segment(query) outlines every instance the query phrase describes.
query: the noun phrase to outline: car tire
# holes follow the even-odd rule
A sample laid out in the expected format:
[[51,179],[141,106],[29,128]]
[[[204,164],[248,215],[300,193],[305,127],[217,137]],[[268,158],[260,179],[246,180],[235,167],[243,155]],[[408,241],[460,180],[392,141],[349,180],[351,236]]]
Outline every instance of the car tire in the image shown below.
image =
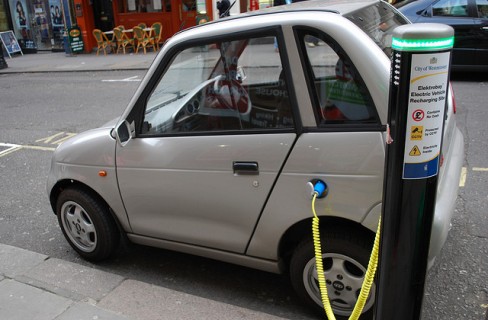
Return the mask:
[[69,188],[62,191],[58,198],[56,210],[59,224],[66,239],[76,252],[85,259],[94,262],[106,259],[112,255],[116,250],[119,244],[120,238],[120,233],[116,224],[109,211],[108,206],[92,193],[85,190]]
[[[323,262],[323,266],[328,294],[332,309],[337,319],[348,319],[353,310],[363,282],[370,256],[374,239],[366,232],[354,232],[345,228],[321,229],[320,233]],[[322,302],[315,265],[315,256],[313,239],[307,237],[295,249],[290,262],[290,274],[291,282],[298,296],[321,315],[325,313]],[[373,319],[373,309],[376,287],[373,282],[369,296],[360,319]]]

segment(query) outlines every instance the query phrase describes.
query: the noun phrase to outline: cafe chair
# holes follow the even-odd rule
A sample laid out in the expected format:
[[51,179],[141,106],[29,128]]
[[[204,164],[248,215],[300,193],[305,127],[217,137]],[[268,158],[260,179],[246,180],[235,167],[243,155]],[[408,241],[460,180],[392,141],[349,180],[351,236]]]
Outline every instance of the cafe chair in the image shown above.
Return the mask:
[[146,53],[146,48],[149,47],[155,48],[154,39],[153,37],[148,36],[142,28],[138,26],[134,26],[133,29],[134,37],[137,43],[136,49],[136,53],[138,53],[139,48],[143,46],[144,52],[145,55]]
[[115,28],[118,28],[123,31],[125,30],[125,26],[124,25],[120,25]]
[[123,52],[125,55],[126,51],[126,47],[132,48],[133,51],[134,49],[134,39],[129,38],[120,28],[114,28],[113,30],[117,49],[116,47],[115,53],[118,54],[121,48]]
[[93,29],[93,34],[97,42],[97,57],[99,54],[100,50],[103,50],[104,55],[106,55],[106,50],[108,47],[111,52],[112,50],[112,41],[110,41],[104,33],[99,29]]
[[138,26],[142,29],[148,28],[147,27],[146,23],[139,23]]
[[159,51],[159,44],[162,43],[163,43],[162,34],[162,23],[158,22],[154,23],[151,27],[153,29],[154,33],[153,32],[154,43],[157,51],[158,49]]

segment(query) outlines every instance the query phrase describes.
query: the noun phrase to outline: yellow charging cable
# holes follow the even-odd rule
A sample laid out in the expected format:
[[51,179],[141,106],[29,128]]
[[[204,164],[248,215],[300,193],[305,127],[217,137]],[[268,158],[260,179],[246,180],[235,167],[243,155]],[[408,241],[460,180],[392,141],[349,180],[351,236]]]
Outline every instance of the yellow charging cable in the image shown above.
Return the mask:
[[[315,256],[317,273],[321,298],[327,318],[330,320],[336,320],[329,300],[323,267],[319,225],[319,219],[316,213],[315,206],[315,201],[318,195],[315,191],[312,200],[312,209],[313,213],[312,228]],[[349,318],[349,320],[357,320],[361,314],[368,297],[374,278],[378,262],[379,246],[381,222],[381,216],[380,218],[377,229],[373,247],[368,266],[358,299],[352,313]]]

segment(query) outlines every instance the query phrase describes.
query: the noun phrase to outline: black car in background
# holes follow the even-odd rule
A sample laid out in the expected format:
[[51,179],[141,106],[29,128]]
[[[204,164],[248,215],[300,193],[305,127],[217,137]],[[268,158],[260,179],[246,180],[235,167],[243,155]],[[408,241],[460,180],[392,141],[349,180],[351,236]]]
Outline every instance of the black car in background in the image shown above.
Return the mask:
[[394,5],[413,23],[442,23],[452,26],[455,30],[455,40],[453,53],[452,66],[454,70],[477,71],[488,71],[488,0],[408,0]]

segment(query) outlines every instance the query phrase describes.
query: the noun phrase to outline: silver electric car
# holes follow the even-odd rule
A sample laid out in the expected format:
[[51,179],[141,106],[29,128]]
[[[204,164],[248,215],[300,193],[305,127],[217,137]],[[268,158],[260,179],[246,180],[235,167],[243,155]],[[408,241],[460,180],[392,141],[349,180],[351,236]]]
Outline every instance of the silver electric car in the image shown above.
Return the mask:
[[[58,147],[53,156],[47,187],[50,201],[67,241],[85,259],[98,262],[116,253],[122,233],[135,243],[189,253],[275,273],[288,273],[298,295],[318,309],[321,305],[311,232],[311,194],[308,183],[318,178],[328,184],[328,195],[315,203],[320,219],[325,275],[342,283],[328,293],[334,312],[340,316],[350,315],[364,276],[381,210],[389,88],[391,35],[394,28],[409,22],[384,0],[336,0],[302,2],[244,14],[204,24],[176,34],[165,43],[120,119],[102,127],[79,134]],[[452,95],[448,96],[438,191],[430,249],[429,263],[433,262],[445,242],[454,210],[464,152],[463,136],[457,128]],[[365,317],[371,317],[375,294],[374,285],[364,309]]]

